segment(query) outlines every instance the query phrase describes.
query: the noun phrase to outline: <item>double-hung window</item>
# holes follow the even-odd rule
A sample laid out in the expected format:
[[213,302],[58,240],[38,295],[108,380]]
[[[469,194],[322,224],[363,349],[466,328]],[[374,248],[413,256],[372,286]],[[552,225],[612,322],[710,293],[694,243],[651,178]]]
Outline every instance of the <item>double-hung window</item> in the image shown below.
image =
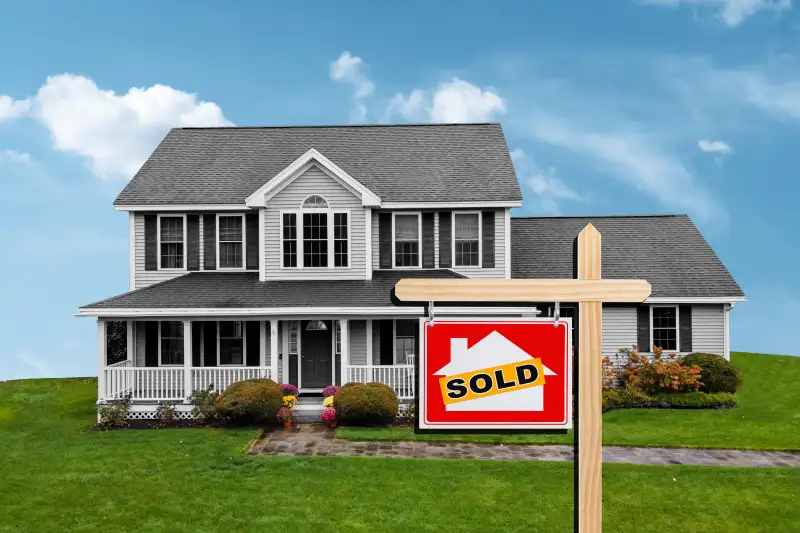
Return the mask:
[[281,264],[283,268],[325,268],[332,267],[345,268],[349,267],[349,246],[350,232],[348,227],[350,219],[348,210],[333,210],[326,199],[318,195],[311,195],[304,200],[299,209],[281,212]]
[[244,351],[245,347],[244,336],[244,322],[240,321],[221,321],[219,324],[219,360],[218,364],[221,366],[228,365],[244,365],[245,357]]
[[184,269],[185,245],[185,218],[183,215],[173,216],[159,215],[158,219],[159,251],[159,269]]
[[179,321],[162,321],[160,324],[160,365],[164,366],[171,365],[182,365],[184,362],[184,348],[183,323]]
[[666,351],[676,351],[678,347],[678,308],[675,306],[652,306],[652,344]]
[[402,214],[394,213],[393,218],[393,251],[395,267],[420,267],[420,248],[421,214]]
[[219,269],[234,269],[243,268],[244,262],[244,215],[218,215],[218,245]]
[[480,266],[480,213],[454,213],[453,225],[454,227],[454,258],[456,267]]

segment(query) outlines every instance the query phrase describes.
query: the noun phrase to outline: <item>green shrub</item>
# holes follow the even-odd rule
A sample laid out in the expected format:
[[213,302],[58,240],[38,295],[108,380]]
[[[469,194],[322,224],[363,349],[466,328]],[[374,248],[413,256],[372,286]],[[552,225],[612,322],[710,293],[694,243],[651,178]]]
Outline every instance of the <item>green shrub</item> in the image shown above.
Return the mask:
[[398,409],[398,413],[395,420],[395,424],[403,426],[414,426],[416,422],[415,404],[412,400],[412,402],[406,405],[402,411]]
[[267,421],[275,424],[277,411],[281,406],[282,399],[280,386],[271,379],[252,379],[233,383],[215,398],[215,407],[223,417],[232,422],[242,424],[258,424]]
[[99,420],[99,426],[105,428],[120,428],[128,426],[127,417],[130,410],[131,400],[130,394],[129,394],[120,399],[110,401],[106,404],[102,405],[98,408]]
[[347,383],[334,394],[334,403],[336,407],[337,419],[340,425],[387,425],[393,421],[397,415],[399,402],[393,390],[384,384],[378,383],[361,384],[357,383]]
[[175,426],[177,422],[177,411],[173,404],[160,403],[159,404],[156,410],[156,420],[155,427],[164,428]]
[[691,353],[683,358],[684,365],[698,365],[701,369],[701,377],[702,385],[700,390],[709,393],[715,393],[719,392],[734,393],[738,390],[742,383],[742,376],[738,369],[720,355],[700,353]]
[[654,406],[666,407],[689,408],[718,408],[733,407],[737,405],[737,401],[734,393],[723,392],[715,393],[691,392],[682,394],[666,393],[660,393],[653,396],[652,401]]
[[651,403],[651,397],[636,387],[629,385],[624,388],[612,389],[607,389],[602,391],[602,408],[603,412],[614,409],[640,407],[648,407]]
[[189,400],[193,407],[192,413],[195,420],[203,424],[210,424],[219,420],[220,414],[216,405],[216,399],[218,394],[214,389],[213,385],[209,385],[207,389],[197,389],[190,395]]

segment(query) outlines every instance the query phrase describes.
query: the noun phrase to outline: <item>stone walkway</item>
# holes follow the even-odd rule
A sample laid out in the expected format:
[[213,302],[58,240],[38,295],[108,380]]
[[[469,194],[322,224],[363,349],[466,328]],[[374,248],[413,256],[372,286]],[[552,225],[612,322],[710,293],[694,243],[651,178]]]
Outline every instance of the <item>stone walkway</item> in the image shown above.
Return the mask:
[[[566,445],[503,445],[432,442],[385,442],[336,439],[334,430],[320,424],[301,424],[288,430],[281,428],[266,430],[260,439],[247,451],[248,455],[313,456],[365,456],[402,458],[512,460],[573,461],[574,456],[573,447]],[[603,446],[603,462],[654,465],[699,465],[722,466],[781,467],[800,467],[800,452],[782,452],[731,450],[704,450],[685,448],[644,448]]]

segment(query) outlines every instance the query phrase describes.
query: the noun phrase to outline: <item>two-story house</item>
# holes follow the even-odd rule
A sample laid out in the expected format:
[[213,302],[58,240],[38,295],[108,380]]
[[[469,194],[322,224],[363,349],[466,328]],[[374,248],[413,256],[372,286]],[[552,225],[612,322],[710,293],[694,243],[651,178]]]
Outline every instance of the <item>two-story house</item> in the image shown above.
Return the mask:
[[[603,278],[640,278],[650,280],[653,295],[642,305],[604,306],[603,341],[606,354],[636,344],[681,353],[698,350],[729,356],[728,313],[744,294],[687,216],[575,217],[511,217],[511,209],[522,207],[522,195],[500,124],[370,126],[173,128],[117,198],[114,207],[130,215],[130,292],[82,307],[78,315],[98,317],[99,402],[132,394],[134,417],[152,417],[158,401],[185,401],[192,391],[212,385],[219,390],[242,378],[265,377],[297,385],[302,392],[319,392],[324,386],[352,381],[381,381],[393,387],[402,400],[414,398],[414,366],[419,347],[419,318],[426,314],[425,307],[400,303],[393,296],[394,285],[404,277],[464,277],[535,278],[574,277],[575,237],[589,221],[603,234]],[[527,306],[436,306],[436,314],[521,316],[553,313],[552,302],[532,302]],[[127,320],[127,360],[107,365],[106,322]],[[576,305],[563,302],[560,315],[576,317]]]

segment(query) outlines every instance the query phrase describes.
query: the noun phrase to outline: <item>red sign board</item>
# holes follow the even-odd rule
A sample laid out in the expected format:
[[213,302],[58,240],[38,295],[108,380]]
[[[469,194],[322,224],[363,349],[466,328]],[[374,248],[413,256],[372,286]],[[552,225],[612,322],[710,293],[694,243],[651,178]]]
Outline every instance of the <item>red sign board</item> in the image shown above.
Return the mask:
[[432,327],[427,319],[421,319],[422,353],[419,362],[419,428],[424,429],[567,429],[572,427],[572,364],[571,319],[535,318],[436,318]]

